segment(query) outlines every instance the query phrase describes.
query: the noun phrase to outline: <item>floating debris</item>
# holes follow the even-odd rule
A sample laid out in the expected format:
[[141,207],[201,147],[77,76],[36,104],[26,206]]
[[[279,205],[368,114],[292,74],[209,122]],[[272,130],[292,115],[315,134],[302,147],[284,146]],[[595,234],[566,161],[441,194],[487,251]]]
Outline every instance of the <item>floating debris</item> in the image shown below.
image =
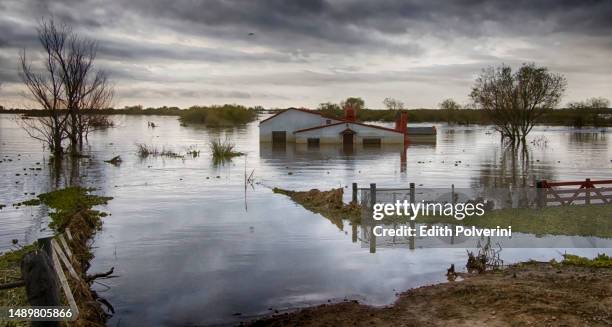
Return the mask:
[[122,160],[120,156],[118,155],[109,160],[104,161],[104,162],[109,163],[116,166],[120,165],[122,162]]

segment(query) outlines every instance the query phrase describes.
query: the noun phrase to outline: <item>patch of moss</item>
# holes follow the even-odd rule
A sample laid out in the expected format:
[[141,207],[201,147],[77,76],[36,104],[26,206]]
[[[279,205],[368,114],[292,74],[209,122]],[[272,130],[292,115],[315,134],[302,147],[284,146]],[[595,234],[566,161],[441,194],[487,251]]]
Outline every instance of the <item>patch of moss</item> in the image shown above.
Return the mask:
[[29,199],[31,200],[27,200],[21,203],[22,205],[33,206],[40,205],[41,203],[42,202],[38,199]]
[[563,254],[564,259],[561,263],[565,265],[569,265],[586,267],[601,268],[608,268],[612,267],[612,257],[602,253],[592,259],[575,255],[569,254]]

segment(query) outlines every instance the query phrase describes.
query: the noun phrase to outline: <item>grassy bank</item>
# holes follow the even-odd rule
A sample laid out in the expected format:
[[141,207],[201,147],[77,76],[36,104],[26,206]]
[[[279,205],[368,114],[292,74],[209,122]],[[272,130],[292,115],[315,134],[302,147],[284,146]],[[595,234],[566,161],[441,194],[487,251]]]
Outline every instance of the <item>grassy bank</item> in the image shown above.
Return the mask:
[[[81,276],[81,280],[76,280],[69,276],[69,283],[74,295],[80,314],[75,324],[81,326],[103,326],[107,317],[99,302],[97,294],[90,289],[90,281],[87,277],[87,271],[89,263],[93,256],[90,249],[90,241],[93,236],[100,228],[102,224],[101,218],[107,214],[91,208],[97,205],[106,204],[111,198],[98,196],[90,194],[91,190],[78,187],[71,187],[39,195],[36,201],[25,201],[31,205],[44,205],[51,209],[50,215],[51,221],[49,225],[56,234],[64,232],[66,228],[70,229],[73,238],[67,242],[73,255],[73,266],[77,274]],[[39,250],[36,244],[3,254],[0,258],[0,282],[14,281],[21,278],[20,262],[23,256],[29,252]],[[28,305],[24,287],[0,291],[0,305],[23,306]]]
[[[18,249],[12,250],[0,255],[0,284],[5,284],[15,282],[21,279],[21,271],[20,267],[21,259],[24,255],[36,249],[37,245],[33,244],[31,245],[25,246]],[[11,307],[27,305],[27,299],[25,289],[24,287],[19,287],[5,290],[0,290],[0,307],[6,306]],[[0,325],[2,324],[2,320],[0,320]]]
[[473,216],[460,220],[447,216],[420,216],[416,218],[416,223],[440,223],[491,228],[512,226],[512,231],[541,235],[593,236],[608,238],[612,237],[612,207],[608,205],[575,205],[577,206],[549,207],[538,209],[531,209],[527,208],[494,210],[489,212],[482,216]]
[[[518,209],[505,209],[489,211],[482,216],[471,216],[459,221],[451,216],[418,216],[414,222],[432,224],[437,223],[470,226],[475,226],[481,228],[491,228],[512,226],[512,231],[539,235],[593,236],[607,238],[612,238],[612,211],[610,205],[576,205],[572,206],[547,207],[539,209],[522,208]],[[313,190],[302,192],[274,188],[273,192],[286,195],[306,209],[319,214],[330,220],[340,227],[344,218],[354,223],[361,223],[361,208],[356,204],[344,204],[342,200],[343,196],[343,189],[334,189],[327,191]],[[408,217],[395,218],[387,216],[381,223],[385,224],[400,223],[408,223]]]

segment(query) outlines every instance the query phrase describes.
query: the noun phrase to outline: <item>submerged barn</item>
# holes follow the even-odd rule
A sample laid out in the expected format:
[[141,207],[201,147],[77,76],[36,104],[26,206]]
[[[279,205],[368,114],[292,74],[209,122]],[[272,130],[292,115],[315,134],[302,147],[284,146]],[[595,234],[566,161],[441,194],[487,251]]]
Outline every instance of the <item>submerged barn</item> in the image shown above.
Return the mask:
[[291,142],[307,144],[340,144],[349,145],[358,144],[369,145],[392,144],[405,144],[412,135],[419,138],[427,137],[435,139],[436,135],[436,127],[407,127],[407,112],[399,112],[394,128],[390,128],[358,122],[356,120],[356,111],[350,107],[345,109],[345,116],[342,120],[325,116],[315,111],[306,109],[290,108],[280,112],[260,122],[260,142],[282,143]]

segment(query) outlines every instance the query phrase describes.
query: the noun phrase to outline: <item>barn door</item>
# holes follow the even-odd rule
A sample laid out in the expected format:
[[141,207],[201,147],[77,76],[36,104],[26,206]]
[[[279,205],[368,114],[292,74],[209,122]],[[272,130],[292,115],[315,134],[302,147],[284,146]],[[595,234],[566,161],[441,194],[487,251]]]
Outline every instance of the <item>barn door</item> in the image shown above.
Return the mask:
[[273,131],[272,134],[272,143],[275,144],[282,144],[286,143],[286,131]]
[[343,145],[346,147],[350,146],[351,148],[353,144],[354,134],[350,132],[348,132],[343,134]]

